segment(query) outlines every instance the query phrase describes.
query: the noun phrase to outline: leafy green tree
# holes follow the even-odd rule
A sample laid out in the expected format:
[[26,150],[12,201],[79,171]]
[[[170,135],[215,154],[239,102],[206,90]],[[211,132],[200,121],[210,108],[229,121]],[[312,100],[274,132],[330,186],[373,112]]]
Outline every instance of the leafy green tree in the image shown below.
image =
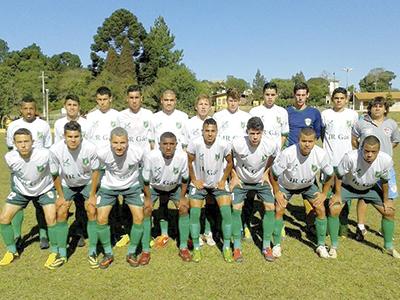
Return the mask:
[[117,76],[118,74],[119,76],[119,58],[117,53],[114,48],[111,47],[108,51],[107,54],[107,56],[104,63],[104,70],[108,72]]
[[304,75],[302,71],[301,71],[299,72],[298,72],[294,75],[292,76],[291,80],[293,81],[294,85],[298,83],[305,82],[306,82],[306,80]]
[[276,83],[278,88],[278,94],[279,96],[277,102],[278,105],[287,106],[288,104],[292,105],[291,101],[293,98],[293,87],[294,85],[292,80],[290,79],[285,79],[276,78],[269,80],[272,82]]
[[50,70],[57,71],[63,71],[67,69],[80,68],[81,68],[81,61],[78,55],[73,54],[69,52],[62,52],[64,53],[53,55],[48,61],[48,65],[50,69]]
[[387,91],[391,89],[391,83],[396,77],[395,73],[391,71],[386,70],[383,68],[375,68],[370,70],[368,74],[363,78],[359,81],[360,88],[362,92],[373,92],[377,91],[378,92]]
[[118,66],[118,75],[125,79],[129,80],[136,83],[137,81],[136,71],[136,67],[133,58],[133,51],[130,43],[128,39],[126,37],[123,43],[121,53],[119,57]]
[[228,89],[233,88],[237,89],[240,93],[242,93],[246,90],[249,89],[249,83],[247,82],[243,79],[237,78],[231,75],[228,75],[225,82],[225,87]]
[[253,100],[262,100],[263,98],[263,88],[266,82],[266,79],[264,75],[263,76],[258,68],[257,71],[253,80],[252,84]]
[[319,106],[325,106],[326,96],[329,95],[329,81],[326,79],[319,77],[315,77],[317,78],[310,78],[307,82],[307,84],[309,88],[310,96],[308,101],[310,105]]

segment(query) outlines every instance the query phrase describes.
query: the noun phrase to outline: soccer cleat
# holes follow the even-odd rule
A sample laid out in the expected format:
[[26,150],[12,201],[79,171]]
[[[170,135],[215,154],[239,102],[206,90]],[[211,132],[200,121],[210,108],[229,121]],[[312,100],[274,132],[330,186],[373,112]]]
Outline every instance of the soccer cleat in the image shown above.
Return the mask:
[[223,255],[225,262],[231,263],[234,262],[234,261],[231,248],[225,248],[223,251]]
[[131,267],[137,267],[139,266],[139,262],[137,256],[133,254],[129,254],[126,256],[126,260]]
[[47,267],[53,263],[57,257],[58,254],[56,253],[50,253],[44,265],[46,267]]
[[215,246],[216,244],[215,240],[213,239],[213,235],[211,231],[210,232],[206,234],[206,232],[204,235],[206,242],[208,246]]
[[149,264],[150,258],[151,258],[150,256],[150,252],[142,252],[142,253],[139,259],[139,264],[142,266]]
[[18,253],[13,253],[9,251],[7,251],[3,257],[0,262],[0,266],[4,266],[8,265],[14,261],[15,259],[19,258],[19,257]]
[[164,248],[167,244],[169,240],[169,236],[165,235],[161,235],[159,236],[155,239],[154,246],[155,249],[159,249]]
[[197,263],[201,261],[202,259],[202,254],[200,249],[194,249],[192,253],[192,261]]
[[273,254],[272,249],[269,247],[265,249],[263,249],[262,253],[266,261],[270,262],[274,262],[275,258]]
[[368,231],[366,229],[362,229],[362,230],[358,227],[357,226],[355,237],[356,240],[362,242],[360,241],[364,241],[365,235],[366,235]]
[[285,226],[284,224],[281,231],[281,237],[284,238],[286,237],[286,233]]
[[105,254],[103,258],[99,264],[99,266],[101,269],[105,269],[109,267],[112,263],[114,260],[114,258],[112,254]]
[[392,248],[393,249],[385,249],[385,252],[394,258],[399,259],[400,259],[400,254],[396,249]]
[[347,224],[345,225],[341,224],[339,228],[339,235],[340,237],[347,238],[349,233],[348,225]]
[[233,254],[233,259],[234,261],[239,263],[243,261],[243,258],[241,249],[237,248],[238,249],[234,249]]
[[86,239],[82,236],[80,236],[77,244],[77,247],[84,247],[86,245],[85,240]]
[[184,248],[179,250],[179,254],[178,254],[184,262],[190,262],[192,259],[190,252],[188,249],[189,248]]
[[50,247],[49,242],[47,238],[43,237],[44,238],[40,238],[40,243],[39,245],[41,250],[48,249]]
[[66,257],[62,257],[59,255],[57,255],[54,261],[50,264],[46,266],[49,269],[53,270],[58,268],[65,264],[67,262],[67,258]]
[[252,240],[252,236],[250,231],[248,227],[245,227],[243,232],[244,240],[246,241],[250,241]]
[[120,239],[115,245],[116,247],[120,248],[125,246],[129,244],[130,242],[130,236],[127,234],[123,235],[122,235]]
[[337,249],[332,247],[331,247],[329,251],[329,254],[330,258],[335,259],[337,258]]
[[272,252],[273,256],[276,258],[277,258],[281,257],[282,253],[281,245],[279,244],[274,246],[273,245]]
[[97,255],[96,254],[92,254],[88,256],[87,259],[89,263],[89,265],[91,269],[95,269],[99,268],[99,264]]
[[320,257],[325,259],[330,258],[330,256],[325,246],[321,245],[316,248],[316,252],[319,256]]
[[24,243],[21,237],[19,237],[21,236],[17,237],[16,236],[15,241],[17,252],[22,251],[24,247]]
[[206,238],[202,235],[200,235],[199,238],[199,245],[201,248],[204,244],[204,238]]

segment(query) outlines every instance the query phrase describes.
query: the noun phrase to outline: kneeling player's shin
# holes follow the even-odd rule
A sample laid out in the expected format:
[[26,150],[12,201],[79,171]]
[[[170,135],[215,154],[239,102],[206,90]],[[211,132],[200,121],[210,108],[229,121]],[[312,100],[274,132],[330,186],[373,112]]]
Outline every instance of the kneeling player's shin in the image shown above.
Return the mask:
[[338,216],[328,216],[328,229],[331,241],[331,245],[332,247],[337,248],[338,246],[338,239],[340,223],[339,218]]
[[[68,229],[68,225],[67,221],[61,221],[63,222],[58,222],[56,225],[57,242],[58,250],[60,256],[65,257],[67,256],[67,249]],[[50,232],[50,227],[49,230]]]
[[326,217],[322,219],[318,218],[315,219],[315,220],[317,239],[318,246],[324,246],[325,244],[326,233],[327,227],[327,221]]
[[386,218],[382,217],[381,223],[382,231],[384,239],[384,248],[387,249],[392,249],[393,247],[393,243],[394,225],[394,221]]
[[143,252],[150,252],[150,248],[151,230],[151,217],[144,217],[143,224],[143,229],[142,244],[142,248]]
[[96,221],[90,221],[90,219],[87,223],[87,228],[89,244],[88,255],[91,255],[96,254],[97,251],[96,251],[98,239],[97,230],[97,225]]
[[0,231],[4,242],[9,252],[16,253],[16,246],[14,238],[14,234],[13,229],[11,224],[0,224]]

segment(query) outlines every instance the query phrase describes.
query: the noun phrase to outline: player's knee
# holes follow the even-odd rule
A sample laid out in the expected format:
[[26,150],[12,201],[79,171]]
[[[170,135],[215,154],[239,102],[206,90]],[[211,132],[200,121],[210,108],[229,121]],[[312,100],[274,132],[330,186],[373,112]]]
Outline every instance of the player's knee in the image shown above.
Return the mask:
[[11,217],[6,215],[7,214],[2,213],[0,216],[0,224],[10,224],[11,222]]
[[390,220],[393,220],[395,216],[395,212],[394,209],[390,208],[387,208],[384,212],[383,217]]
[[332,217],[336,217],[339,216],[341,209],[341,208],[340,204],[336,204],[332,205],[329,209],[329,212]]
[[97,218],[97,223],[101,225],[105,225],[108,224],[108,216],[100,215],[98,215]]
[[54,214],[50,215],[46,215],[45,217],[46,223],[48,226],[52,226],[52,225],[56,224],[56,215]]
[[316,207],[315,206],[315,211],[318,218],[322,218],[325,217],[326,211],[325,213],[325,208],[323,204],[320,205]]
[[276,217],[280,218],[281,217],[284,215],[285,209],[286,208],[280,207],[279,208],[277,207],[275,211],[276,215]]
[[184,204],[182,205],[180,205],[179,208],[179,215],[182,216],[189,214],[189,209],[188,205]]
[[272,203],[264,203],[264,207],[266,211],[271,211],[275,209],[275,205]]

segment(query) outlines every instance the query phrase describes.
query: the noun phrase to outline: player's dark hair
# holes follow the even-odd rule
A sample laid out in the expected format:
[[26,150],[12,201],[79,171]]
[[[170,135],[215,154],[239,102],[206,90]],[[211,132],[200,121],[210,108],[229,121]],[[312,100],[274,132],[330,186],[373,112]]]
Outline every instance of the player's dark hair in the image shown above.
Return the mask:
[[20,128],[16,130],[13,135],[13,138],[15,141],[15,137],[18,135],[29,135],[32,140],[32,135],[31,131],[26,128]]
[[64,105],[68,100],[72,100],[78,103],[79,104],[80,104],[80,100],[78,96],[74,94],[68,94],[65,98]]
[[263,131],[264,129],[264,125],[261,119],[262,118],[256,117],[252,117],[248,120],[247,125],[247,130],[251,130],[250,129]]
[[311,127],[305,127],[300,130],[299,139],[301,135],[309,136],[314,135],[314,137],[316,137],[316,133],[315,130]]
[[28,95],[25,96],[21,99],[20,104],[21,106],[26,103],[33,103],[35,106],[36,108],[36,102],[33,97],[34,96]]
[[227,93],[227,98],[231,97],[231,98],[236,100],[240,100],[240,94],[238,90],[234,88],[229,88],[226,93]]
[[96,91],[96,95],[108,95],[110,98],[112,95],[111,91],[108,87],[104,86],[99,87]]
[[362,144],[362,148],[364,148],[365,144],[371,145],[372,146],[378,144],[380,149],[380,142],[379,138],[374,135],[370,135],[368,136],[363,140]]
[[203,128],[208,125],[215,125],[217,128],[217,123],[215,119],[211,118],[206,119],[203,123]]
[[124,128],[120,127],[117,127],[113,129],[112,130],[110,134],[110,140],[114,135],[119,137],[124,136],[128,137],[128,133],[127,132]]
[[165,132],[161,134],[160,138],[160,142],[161,142],[165,139],[170,138],[175,140],[176,143],[177,140],[175,134],[171,132]]
[[141,93],[141,87],[138,85],[130,85],[127,89],[127,95],[131,92],[137,92]]
[[295,85],[293,89],[293,93],[295,94],[298,90],[306,90],[308,94],[309,90],[309,88],[307,84],[303,82],[300,82],[296,84]]
[[388,116],[387,115],[389,112],[389,108],[390,106],[388,102],[385,97],[379,96],[376,97],[368,103],[367,111],[368,109],[368,115],[372,116],[371,115],[371,110],[373,106],[377,104],[381,104],[385,106],[385,111],[384,116]]
[[79,131],[81,134],[81,128],[80,124],[76,121],[71,121],[67,122],[64,126],[64,133],[66,133],[66,131]]
[[264,84],[263,89],[263,93],[264,93],[266,89],[272,89],[276,91],[277,93],[278,91],[277,84],[274,82],[268,82]]
[[341,87],[337,87],[339,88],[334,89],[332,93],[332,100],[334,96],[339,93],[344,94],[346,97],[346,99],[348,95],[348,91],[345,88]]

